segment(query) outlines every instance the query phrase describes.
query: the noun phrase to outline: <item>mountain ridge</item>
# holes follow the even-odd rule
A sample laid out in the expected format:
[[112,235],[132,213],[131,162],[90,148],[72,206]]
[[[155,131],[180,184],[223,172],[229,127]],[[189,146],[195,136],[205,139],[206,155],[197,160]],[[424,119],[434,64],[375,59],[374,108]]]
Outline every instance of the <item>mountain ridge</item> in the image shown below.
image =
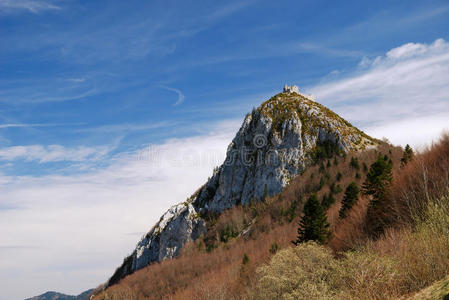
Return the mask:
[[25,299],[26,300],[87,300],[93,289],[89,289],[75,296],[73,295],[68,295],[61,293],[60,293],[53,291],[49,291],[44,293],[40,295]]
[[378,141],[370,137],[330,110],[318,103],[298,93],[285,92],[276,95],[263,103],[246,116],[238,132],[228,147],[225,162],[219,167],[215,169],[211,178],[195,193],[185,201],[171,207],[156,224],[138,243],[131,255],[125,258],[122,264],[108,281],[106,286],[113,285],[127,275],[152,263],[177,256],[184,244],[197,239],[206,233],[206,221],[202,216],[208,213],[220,213],[236,205],[246,205],[254,201],[259,201],[268,196],[280,193],[290,180],[302,172],[318,158],[328,152],[347,152],[363,150],[377,145]]

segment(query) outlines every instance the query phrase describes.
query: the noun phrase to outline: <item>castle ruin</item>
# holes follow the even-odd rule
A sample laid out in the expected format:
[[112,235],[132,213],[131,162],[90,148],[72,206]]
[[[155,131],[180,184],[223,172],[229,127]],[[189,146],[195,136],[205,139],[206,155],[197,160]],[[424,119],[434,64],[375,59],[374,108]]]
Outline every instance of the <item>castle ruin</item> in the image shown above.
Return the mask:
[[315,101],[315,96],[311,94],[308,95],[300,93],[299,89],[300,88],[296,85],[289,86],[285,84],[283,90],[284,93],[287,93],[292,94],[290,93],[295,93],[306,98],[310,100]]

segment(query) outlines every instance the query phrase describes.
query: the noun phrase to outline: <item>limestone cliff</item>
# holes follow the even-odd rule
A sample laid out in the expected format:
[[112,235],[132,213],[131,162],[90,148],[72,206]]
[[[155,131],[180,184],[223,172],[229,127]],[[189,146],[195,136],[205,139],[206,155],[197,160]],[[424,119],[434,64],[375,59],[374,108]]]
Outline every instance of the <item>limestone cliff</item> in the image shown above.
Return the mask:
[[125,276],[151,263],[177,256],[185,243],[196,239],[206,232],[206,223],[200,216],[207,212],[219,213],[238,204],[245,205],[252,201],[262,200],[266,195],[278,194],[290,180],[301,172],[319,156],[322,149],[343,152],[356,151],[375,146],[377,142],[325,107],[295,92],[279,94],[266,101],[259,107],[246,116],[240,129],[228,147],[225,163],[214,171],[213,175],[204,186],[187,201],[174,206],[167,211],[158,222],[140,241],[133,252],[116,271],[109,281],[110,286]]

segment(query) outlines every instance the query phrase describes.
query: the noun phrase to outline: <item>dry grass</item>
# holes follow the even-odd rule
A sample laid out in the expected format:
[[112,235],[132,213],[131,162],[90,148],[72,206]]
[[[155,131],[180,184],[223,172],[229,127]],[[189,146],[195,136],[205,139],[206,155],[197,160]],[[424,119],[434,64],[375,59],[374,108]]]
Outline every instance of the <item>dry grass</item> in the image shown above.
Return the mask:
[[[305,293],[315,300],[318,296],[345,299],[389,299],[417,291],[449,274],[449,220],[448,199],[444,196],[449,185],[449,138],[446,134],[441,141],[415,157],[412,162],[401,168],[399,162],[402,155],[402,149],[386,145],[356,155],[360,165],[360,171],[350,167],[351,156],[339,157],[328,164],[312,166],[293,180],[278,196],[269,198],[264,202],[245,207],[238,206],[209,221],[207,236],[186,246],[178,258],[151,265],[125,278],[118,284],[100,293],[95,299],[231,299],[254,298],[278,299],[301,298],[294,293]],[[365,178],[363,163],[369,167],[380,153],[388,155],[394,162],[394,178],[387,204],[381,212],[380,218],[384,223],[384,235],[373,241],[366,230],[365,217],[369,199],[361,197],[344,220],[337,218],[343,192],[335,195],[336,202],[327,211],[333,234],[326,249],[315,245],[320,253],[304,254],[301,249],[280,250],[274,257],[270,250],[275,242],[281,249],[286,249],[296,236],[297,223],[302,211],[302,206],[310,193],[317,193],[320,198],[329,193],[332,185],[339,185],[344,190],[351,181],[356,181],[360,187]],[[309,285],[301,291],[286,292],[285,287],[275,287],[276,282],[295,287],[298,283],[280,280],[292,272],[305,272]],[[328,278],[314,256],[332,259],[327,270],[333,274]],[[243,265],[242,260],[245,253],[249,256],[249,263]],[[281,278],[270,278],[267,274],[272,271]],[[337,258],[333,258],[327,249],[332,249]],[[342,179],[336,180],[340,172]],[[319,189],[320,181],[325,184]],[[274,271],[276,265],[282,266]]]
[[390,229],[381,238],[355,250],[342,253],[337,257],[333,256],[330,248],[313,243],[303,244],[280,251],[272,258],[270,262],[259,269],[260,278],[254,292],[248,294],[255,299],[396,299],[401,296],[416,292],[433,283],[446,277],[449,272],[449,196],[445,196],[436,201],[429,202],[423,218],[417,221],[414,229]]
[[330,250],[313,242],[311,242],[294,247],[290,247],[279,252],[271,259],[270,263],[258,269],[258,274],[260,278],[254,293],[249,296],[254,299],[330,299],[334,297],[335,293],[332,288],[330,283],[334,280],[334,275],[336,267],[336,262]]
[[[252,284],[256,267],[268,261],[271,255],[270,249],[273,243],[285,248],[290,242],[291,237],[295,235],[295,227],[289,225],[279,226],[265,233],[258,233],[258,239],[253,239],[249,237],[231,240],[210,252],[206,252],[200,241],[186,245],[181,254],[178,258],[151,265],[121,280],[119,284],[113,286],[98,295],[95,299],[184,299],[193,297],[195,299],[234,299],[245,293],[246,287]],[[249,256],[249,263],[242,265],[242,259],[245,253]],[[270,223],[269,219],[264,222]]]

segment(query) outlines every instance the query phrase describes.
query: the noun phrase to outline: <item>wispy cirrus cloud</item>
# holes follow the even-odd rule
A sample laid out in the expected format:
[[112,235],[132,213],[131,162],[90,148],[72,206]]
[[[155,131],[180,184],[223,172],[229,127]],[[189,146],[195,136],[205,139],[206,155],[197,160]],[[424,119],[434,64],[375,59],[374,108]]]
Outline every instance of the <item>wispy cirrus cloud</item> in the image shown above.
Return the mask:
[[95,147],[88,147],[82,146],[74,148],[69,148],[59,145],[31,145],[29,146],[13,146],[0,148],[0,161],[12,161],[16,160],[35,161],[42,163],[66,161],[74,161],[79,162],[88,160],[95,161],[105,157],[113,149],[107,146]]
[[55,10],[59,10],[62,8],[48,1],[36,0],[0,0],[0,13],[9,13],[17,11],[27,11],[36,14],[44,11]]
[[49,93],[39,92],[23,89],[22,91],[19,89],[14,89],[5,91],[0,97],[0,102],[12,104],[21,104],[55,102],[63,102],[68,101],[79,100],[95,95],[98,91],[95,87],[90,89],[81,91],[75,91],[53,92],[49,96]]
[[97,89],[95,87],[84,92],[82,92],[78,94],[67,95],[43,96],[39,95],[33,96],[29,98],[25,98],[21,99],[21,102],[32,103],[53,102],[61,102],[75,100],[79,100],[93,95],[97,93]]
[[77,83],[81,83],[86,81],[86,78],[82,77],[78,78],[69,78],[65,79],[65,81],[70,82]]
[[75,130],[78,132],[87,132],[104,133],[108,133],[113,132],[118,133],[132,131],[148,130],[174,126],[177,123],[173,121],[162,121],[164,122],[142,123],[133,123],[115,124],[98,126],[94,127],[82,128]]
[[68,126],[72,126],[81,125],[85,123],[9,123],[7,124],[0,124],[0,129],[7,128],[18,128],[37,127],[49,127]]
[[204,19],[209,23],[215,22],[229,16],[242,10],[250,6],[255,4],[257,2],[254,0],[248,0],[244,1],[239,1],[235,3],[232,3],[226,4],[218,8],[213,12],[212,13],[205,16]]
[[162,88],[176,93],[178,96],[178,98],[176,102],[172,104],[175,106],[179,105],[184,102],[185,98],[184,94],[178,89],[165,86],[162,86]]

